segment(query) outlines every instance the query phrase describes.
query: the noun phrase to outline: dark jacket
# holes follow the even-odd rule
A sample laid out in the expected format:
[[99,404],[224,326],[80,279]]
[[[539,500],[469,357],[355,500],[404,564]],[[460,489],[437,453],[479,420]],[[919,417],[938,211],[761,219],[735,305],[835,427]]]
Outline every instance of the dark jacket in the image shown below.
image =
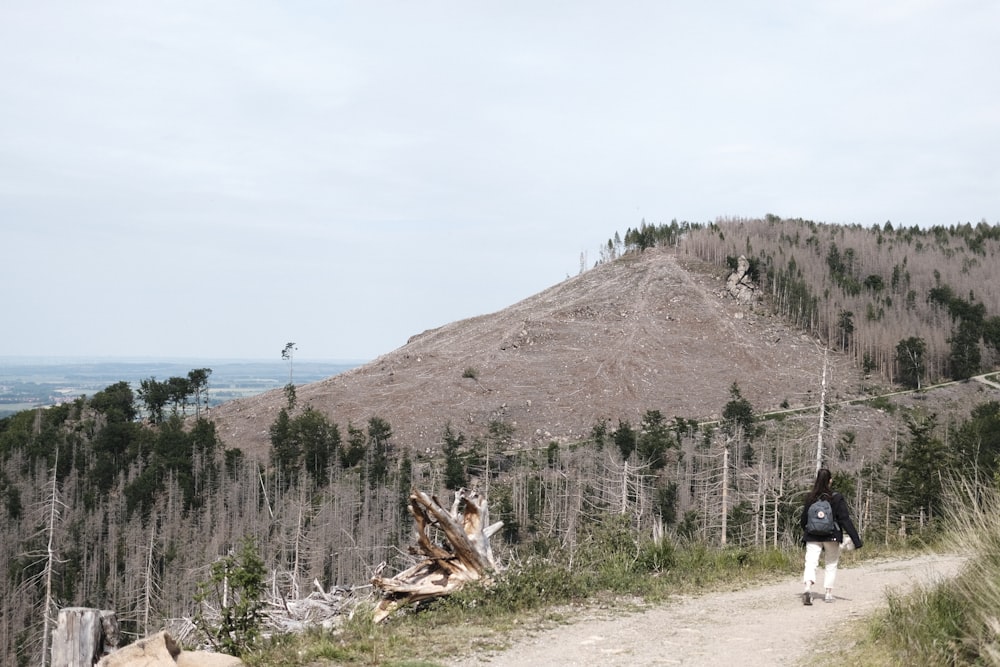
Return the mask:
[[[850,517],[847,503],[843,495],[834,491],[828,498],[834,512],[834,516],[837,526],[834,537],[837,542],[842,543],[845,531],[857,548],[861,548],[863,543]],[[818,541],[829,541],[829,537],[812,535],[805,530],[808,518],[808,508],[809,502],[803,508],[800,520],[800,525],[803,531],[803,542]]]

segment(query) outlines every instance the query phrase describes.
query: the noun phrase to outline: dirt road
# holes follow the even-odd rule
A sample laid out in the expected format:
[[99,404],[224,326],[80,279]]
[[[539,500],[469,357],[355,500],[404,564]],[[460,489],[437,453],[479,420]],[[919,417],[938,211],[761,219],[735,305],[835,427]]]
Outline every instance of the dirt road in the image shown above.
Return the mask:
[[965,558],[952,555],[924,555],[898,560],[862,563],[840,569],[835,602],[829,604],[817,599],[811,607],[802,605],[801,585],[794,580],[731,592],[715,593],[675,600],[641,613],[624,613],[614,618],[590,619],[544,631],[526,638],[502,653],[476,656],[452,663],[452,667],[555,667],[559,665],[599,666],[620,665],[664,665],[709,666],[733,664],[749,667],[805,664],[811,654],[823,651],[812,642],[817,620],[838,626],[870,614],[885,605],[885,590],[904,591],[916,582],[924,584],[957,574]]

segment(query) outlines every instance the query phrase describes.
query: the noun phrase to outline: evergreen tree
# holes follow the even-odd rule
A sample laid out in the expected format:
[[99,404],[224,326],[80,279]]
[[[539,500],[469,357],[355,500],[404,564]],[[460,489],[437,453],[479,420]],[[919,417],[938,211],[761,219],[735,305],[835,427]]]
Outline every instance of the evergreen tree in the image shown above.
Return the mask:
[[676,482],[662,482],[655,487],[655,511],[664,523],[670,525],[676,522],[677,518],[678,486]]
[[444,482],[446,489],[455,490],[465,487],[469,481],[461,450],[465,441],[464,434],[455,432],[449,422],[445,428],[443,435],[443,445],[442,449],[445,456],[445,463]]
[[902,384],[911,388],[920,389],[922,385],[922,379],[925,373],[925,363],[926,345],[923,339],[919,337],[910,337],[904,340],[899,341],[896,348],[896,361],[899,371],[899,379]]
[[649,464],[652,470],[658,470],[666,466],[666,453],[673,443],[669,427],[660,410],[648,410],[645,414],[641,423],[637,447],[640,457]]
[[196,416],[200,417],[201,407],[208,402],[207,390],[208,386],[208,379],[212,372],[211,368],[202,368],[189,371],[188,376],[189,387],[195,398]]
[[413,464],[408,452],[404,451],[402,458],[400,461],[397,482],[397,490],[399,501],[399,515],[400,519],[396,528],[401,533],[409,522],[409,497],[413,487]]
[[840,333],[841,350],[847,350],[852,336],[854,332],[853,312],[848,310],[842,310],[839,317],[838,326]]
[[931,415],[923,420],[909,419],[907,424],[911,438],[897,464],[897,474],[893,484],[898,507],[903,514],[918,515],[922,509],[930,519],[939,516],[942,510],[944,490],[944,478],[952,466],[952,451],[934,434],[937,424],[936,415]]
[[627,461],[635,450],[637,445],[637,437],[635,431],[627,420],[619,420],[618,428],[613,432],[613,438],[615,443],[619,449],[623,460]]
[[340,458],[342,467],[346,469],[353,468],[359,464],[364,458],[366,450],[366,435],[363,429],[359,429],[348,422],[347,431],[348,431],[347,444],[340,451]]
[[[267,570],[252,539],[246,537],[237,553],[233,553],[213,563],[209,581],[200,583],[195,600],[201,609],[195,618],[195,623],[213,645],[222,652],[235,656],[245,655],[257,646],[260,641],[265,609],[265,599]],[[207,617],[204,613],[205,608],[214,608],[219,614],[218,620]]]
[[959,324],[957,331],[950,340],[951,346],[950,362],[952,378],[958,380],[967,379],[979,373],[981,368],[981,354],[979,346],[981,327],[972,319],[962,319]]
[[290,418],[287,409],[282,408],[269,430],[271,446],[271,461],[279,476],[282,481],[282,488],[287,489],[294,483],[298,472],[301,453],[298,440],[293,436]]
[[341,437],[338,425],[330,422],[325,415],[312,407],[308,407],[299,415],[292,420],[290,426],[291,435],[302,454],[305,470],[319,487],[325,484],[328,478],[327,473],[331,462],[335,461],[341,444]]
[[988,480],[994,480],[1000,473],[1000,402],[990,401],[974,407],[968,420],[957,427],[952,438],[956,459],[955,469],[957,473],[969,480],[984,483]]
[[169,398],[168,386],[164,383],[158,382],[154,376],[140,381],[140,386],[137,393],[140,400],[143,404],[149,422],[153,424],[158,424],[162,422],[164,418],[164,410]]
[[372,489],[386,482],[388,471],[389,440],[392,435],[391,427],[388,422],[381,418],[374,416],[369,419],[368,426],[368,449],[367,476]]
[[105,425],[96,432],[93,440],[94,462],[90,474],[99,494],[106,494],[114,484],[118,475],[123,472],[134,457],[129,454],[136,454],[136,443],[140,441],[141,431],[138,424],[134,421],[137,415],[134,403],[134,395],[127,382],[119,382],[94,395],[90,402],[91,407],[105,417]]

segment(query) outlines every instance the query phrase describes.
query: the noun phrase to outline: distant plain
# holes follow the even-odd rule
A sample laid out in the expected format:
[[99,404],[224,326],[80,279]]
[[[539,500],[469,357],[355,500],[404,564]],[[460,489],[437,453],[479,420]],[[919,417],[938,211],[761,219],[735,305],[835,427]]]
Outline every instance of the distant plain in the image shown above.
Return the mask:
[[126,381],[136,390],[141,380],[152,378],[163,382],[171,377],[186,377],[190,370],[210,368],[208,403],[213,406],[238,398],[243,398],[285,386],[291,381],[296,385],[315,382],[341,373],[364,363],[360,361],[306,361],[294,360],[292,365],[283,360],[225,360],[214,362],[210,360],[158,359],[132,360],[67,358],[52,359],[0,356],[0,418],[28,409],[58,404],[84,396],[90,396],[120,381]]

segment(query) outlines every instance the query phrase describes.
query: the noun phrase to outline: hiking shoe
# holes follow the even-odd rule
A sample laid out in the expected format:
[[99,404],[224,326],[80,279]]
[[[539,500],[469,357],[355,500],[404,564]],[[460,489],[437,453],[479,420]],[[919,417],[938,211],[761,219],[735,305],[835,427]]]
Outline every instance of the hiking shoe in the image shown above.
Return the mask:
[[803,593],[803,604],[806,605],[812,605],[811,596],[811,592],[807,592],[809,591]]
[[834,596],[831,592],[827,592],[824,598],[824,602],[829,603],[835,602],[834,601]]

